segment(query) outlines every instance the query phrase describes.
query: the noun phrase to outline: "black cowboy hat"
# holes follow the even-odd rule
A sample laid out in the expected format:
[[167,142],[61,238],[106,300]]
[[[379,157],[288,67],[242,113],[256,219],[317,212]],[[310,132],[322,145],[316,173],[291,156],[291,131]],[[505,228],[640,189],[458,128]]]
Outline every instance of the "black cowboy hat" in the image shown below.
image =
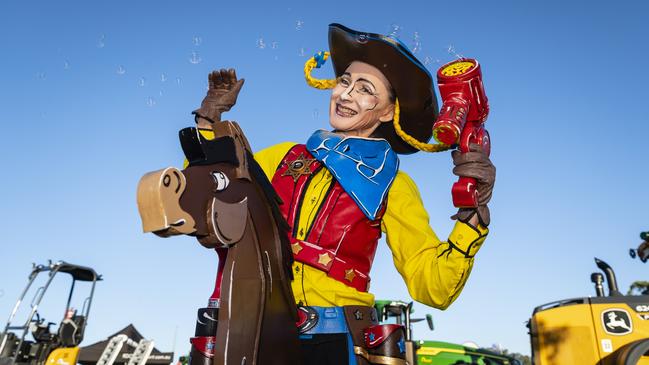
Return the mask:
[[[402,130],[419,141],[428,142],[432,135],[432,126],[438,115],[437,99],[432,87],[432,77],[423,64],[398,40],[378,34],[355,31],[339,24],[334,23],[329,25],[329,47],[334,70],[337,77],[341,75],[353,61],[360,61],[371,65],[379,69],[391,84],[400,106],[400,115],[399,120]],[[402,154],[409,154],[419,151],[402,140],[396,133],[393,123],[382,123],[372,136],[384,138],[389,142],[395,152]]]

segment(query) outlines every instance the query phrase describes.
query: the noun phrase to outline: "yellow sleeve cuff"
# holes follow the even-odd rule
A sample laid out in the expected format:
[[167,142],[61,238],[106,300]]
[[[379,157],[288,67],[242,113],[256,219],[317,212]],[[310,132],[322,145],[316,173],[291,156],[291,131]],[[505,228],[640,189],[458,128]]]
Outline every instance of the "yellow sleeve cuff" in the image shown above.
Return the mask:
[[470,258],[474,257],[483,244],[488,233],[488,229],[479,224],[476,228],[468,224],[457,221],[448,239],[448,243],[452,249],[460,253],[465,257]]

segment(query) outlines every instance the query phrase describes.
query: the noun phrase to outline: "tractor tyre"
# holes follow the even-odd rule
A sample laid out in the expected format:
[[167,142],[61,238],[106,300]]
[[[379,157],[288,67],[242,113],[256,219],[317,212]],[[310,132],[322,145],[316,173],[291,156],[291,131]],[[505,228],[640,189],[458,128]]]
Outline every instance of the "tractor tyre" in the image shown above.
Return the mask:
[[622,347],[617,351],[615,353],[615,360],[614,365],[636,365],[641,358],[647,353],[649,352],[649,339],[642,339],[627,344]]

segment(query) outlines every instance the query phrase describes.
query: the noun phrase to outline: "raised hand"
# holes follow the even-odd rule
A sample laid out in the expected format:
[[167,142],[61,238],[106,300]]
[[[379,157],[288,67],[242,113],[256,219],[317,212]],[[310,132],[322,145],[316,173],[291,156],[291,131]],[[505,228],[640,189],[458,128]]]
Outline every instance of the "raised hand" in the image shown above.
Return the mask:
[[201,103],[201,107],[192,112],[196,115],[197,124],[199,121],[199,117],[204,119],[211,123],[217,122],[221,121],[221,114],[226,111],[230,110],[232,106],[236,104],[236,100],[245,80],[241,79],[238,80],[234,69],[223,69],[211,72],[208,77],[209,86],[207,94]]

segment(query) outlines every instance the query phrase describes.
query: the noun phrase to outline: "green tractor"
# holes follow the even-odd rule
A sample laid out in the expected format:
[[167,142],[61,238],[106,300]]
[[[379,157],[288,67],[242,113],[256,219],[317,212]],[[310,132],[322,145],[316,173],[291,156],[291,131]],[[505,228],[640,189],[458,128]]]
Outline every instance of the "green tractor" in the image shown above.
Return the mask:
[[440,365],[521,365],[519,360],[484,349],[480,349],[446,342],[438,341],[412,340],[412,323],[426,320],[431,331],[434,327],[431,314],[427,314],[425,318],[411,318],[413,302],[408,303],[401,301],[377,300],[375,306],[381,322],[393,321],[404,326],[405,330],[406,350],[406,360],[409,365],[421,365],[425,364]]

